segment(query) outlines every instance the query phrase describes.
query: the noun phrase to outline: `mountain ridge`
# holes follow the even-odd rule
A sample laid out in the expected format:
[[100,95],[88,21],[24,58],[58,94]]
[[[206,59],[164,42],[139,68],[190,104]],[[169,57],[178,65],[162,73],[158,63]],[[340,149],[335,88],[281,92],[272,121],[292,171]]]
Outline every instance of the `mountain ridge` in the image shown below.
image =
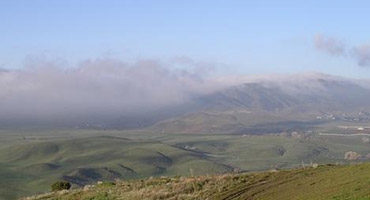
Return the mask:
[[[364,87],[348,79],[334,77],[320,74],[319,76],[310,76],[304,80],[289,80],[277,81],[273,80],[252,82],[229,87],[204,96],[200,97],[193,102],[198,108],[181,116],[159,122],[153,126],[154,130],[169,132],[182,132],[189,127],[198,126],[203,123],[205,127],[197,129],[200,132],[223,132],[233,126],[247,128],[257,124],[270,123],[270,120],[283,122],[294,120],[310,122],[316,120],[315,117],[325,113],[339,112],[344,114],[348,112],[366,111],[370,110],[370,89]],[[210,129],[210,124],[217,126],[225,126],[214,130]],[[176,128],[176,124],[182,124],[181,127]],[[195,131],[191,127],[188,132]],[[219,119],[215,121],[214,116]]]

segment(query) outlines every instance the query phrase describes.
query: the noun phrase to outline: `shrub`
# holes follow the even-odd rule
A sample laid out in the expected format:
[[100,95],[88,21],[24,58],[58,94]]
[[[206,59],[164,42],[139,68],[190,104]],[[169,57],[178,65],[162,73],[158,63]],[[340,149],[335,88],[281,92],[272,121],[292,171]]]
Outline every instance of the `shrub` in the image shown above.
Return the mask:
[[59,182],[54,182],[56,183],[52,184],[51,188],[53,192],[54,191],[69,190],[71,188],[71,184],[69,182],[65,181],[57,181]]

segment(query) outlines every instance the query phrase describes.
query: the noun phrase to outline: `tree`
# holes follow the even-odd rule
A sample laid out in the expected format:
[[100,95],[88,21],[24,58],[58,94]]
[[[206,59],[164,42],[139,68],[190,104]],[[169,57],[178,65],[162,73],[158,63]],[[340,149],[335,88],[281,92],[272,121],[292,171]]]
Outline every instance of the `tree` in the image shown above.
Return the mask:
[[54,182],[56,183],[52,184],[51,188],[53,192],[54,191],[69,190],[71,187],[71,183],[70,183],[66,181],[57,181],[59,182]]

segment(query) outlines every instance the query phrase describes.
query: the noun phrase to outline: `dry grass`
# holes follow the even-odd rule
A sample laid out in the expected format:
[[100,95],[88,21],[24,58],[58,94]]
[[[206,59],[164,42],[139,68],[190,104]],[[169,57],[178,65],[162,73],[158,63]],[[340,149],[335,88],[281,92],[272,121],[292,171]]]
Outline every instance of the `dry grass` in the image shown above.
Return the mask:
[[128,200],[155,200],[164,199],[175,200],[210,199],[315,199],[366,199],[370,197],[370,163],[346,166],[334,166],[336,165],[313,167],[308,167],[301,169],[252,173],[213,175],[207,175],[192,177],[169,177],[151,178],[143,180],[119,181],[112,183],[103,183],[75,190],[51,193],[25,198],[28,200],[48,200],[52,199],[65,200],[69,199],[92,200],[111,200],[115,199]]

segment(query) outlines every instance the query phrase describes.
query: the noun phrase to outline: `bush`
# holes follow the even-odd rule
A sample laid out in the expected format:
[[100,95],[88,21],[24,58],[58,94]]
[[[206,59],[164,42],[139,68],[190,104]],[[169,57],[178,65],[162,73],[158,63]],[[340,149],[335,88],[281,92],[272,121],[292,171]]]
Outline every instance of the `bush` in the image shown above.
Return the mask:
[[54,191],[69,190],[71,188],[71,184],[69,182],[65,181],[57,181],[59,182],[54,182],[56,183],[52,184],[51,188],[53,192]]

